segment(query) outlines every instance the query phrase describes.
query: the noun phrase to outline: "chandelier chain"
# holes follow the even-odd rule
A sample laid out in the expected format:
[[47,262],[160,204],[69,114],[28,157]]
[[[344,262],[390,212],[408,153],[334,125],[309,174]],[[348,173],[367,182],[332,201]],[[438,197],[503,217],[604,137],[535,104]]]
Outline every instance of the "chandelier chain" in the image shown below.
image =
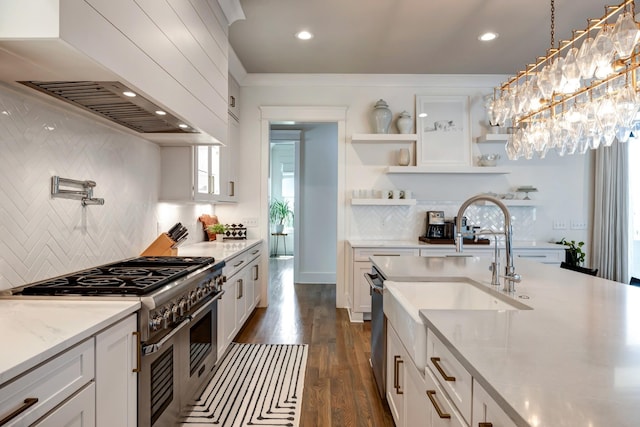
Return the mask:
[[550,0],[551,18],[551,23],[550,27],[551,39],[551,48],[553,49],[555,46],[555,4],[554,0]]

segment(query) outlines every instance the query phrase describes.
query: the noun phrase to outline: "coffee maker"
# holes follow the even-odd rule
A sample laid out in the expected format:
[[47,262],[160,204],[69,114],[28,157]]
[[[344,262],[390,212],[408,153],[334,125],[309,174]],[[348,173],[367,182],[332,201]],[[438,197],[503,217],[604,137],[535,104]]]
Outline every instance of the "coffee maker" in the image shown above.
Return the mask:
[[444,211],[427,211],[426,216],[426,237],[430,239],[442,239],[446,238],[445,233],[446,227],[445,222]]

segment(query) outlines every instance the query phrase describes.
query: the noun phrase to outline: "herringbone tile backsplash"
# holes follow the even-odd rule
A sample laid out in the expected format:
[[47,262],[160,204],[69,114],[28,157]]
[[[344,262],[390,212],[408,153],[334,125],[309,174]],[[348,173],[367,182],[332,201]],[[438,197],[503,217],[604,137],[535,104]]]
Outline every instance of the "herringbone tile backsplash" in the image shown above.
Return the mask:
[[[44,101],[10,87],[0,85],[0,290],[9,288],[88,267],[137,255],[157,237],[156,211],[160,171],[159,148],[150,142],[108,127],[82,115],[65,111],[64,107]],[[74,179],[96,181],[94,196],[106,199],[104,206],[82,207],[79,201],[58,198],[52,199],[50,195],[50,180],[53,175]]]

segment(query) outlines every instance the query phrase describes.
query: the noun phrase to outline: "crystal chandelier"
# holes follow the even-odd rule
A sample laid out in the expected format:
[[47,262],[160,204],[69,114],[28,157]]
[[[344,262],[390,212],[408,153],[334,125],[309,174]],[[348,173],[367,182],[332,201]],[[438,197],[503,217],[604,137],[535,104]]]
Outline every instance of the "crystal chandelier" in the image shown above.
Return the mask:
[[640,67],[640,53],[637,48],[640,37],[640,30],[635,19],[634,0],[627,0],[616,6],[606,6],[604,16],[599,19],[589,19],[586,30],[573,30],[572,40],[563,40],[554,48],[555,6],[551,0],[551,47],[546,54],[495,89],[486,106],[490,124],[511,127],[513,131],[506,145],[508,159],[515,160],[522,157],[529,159],[536,155],[543,159],[550,149],[555,149],[559,155],[579,153],[583,154],[589,149],[595,149],[602,145],[609,146],[616,140],[624,142],[640,134],[640,126],[636,124],[635,118],[640,108],[640,98],[637,94],[636,70]]

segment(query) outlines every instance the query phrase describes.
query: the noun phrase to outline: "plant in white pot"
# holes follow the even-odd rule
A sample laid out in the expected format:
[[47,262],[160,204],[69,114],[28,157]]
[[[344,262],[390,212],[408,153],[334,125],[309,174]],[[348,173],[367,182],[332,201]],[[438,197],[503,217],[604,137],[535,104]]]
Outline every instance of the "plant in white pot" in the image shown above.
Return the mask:
[[222,242],[224,239],[226,228],[223,224],[218,223],[212,225],[208,227],[208,231],[211,233],[216,235],[216,241]]
[[274,233],[282,233],[285,225],[290,223],[293,220],[294,214],[290,207],[288,201],[283,201],[275,199],[275,200],[271,202],[269,208],[270,220],[273,225],[274,223]]

